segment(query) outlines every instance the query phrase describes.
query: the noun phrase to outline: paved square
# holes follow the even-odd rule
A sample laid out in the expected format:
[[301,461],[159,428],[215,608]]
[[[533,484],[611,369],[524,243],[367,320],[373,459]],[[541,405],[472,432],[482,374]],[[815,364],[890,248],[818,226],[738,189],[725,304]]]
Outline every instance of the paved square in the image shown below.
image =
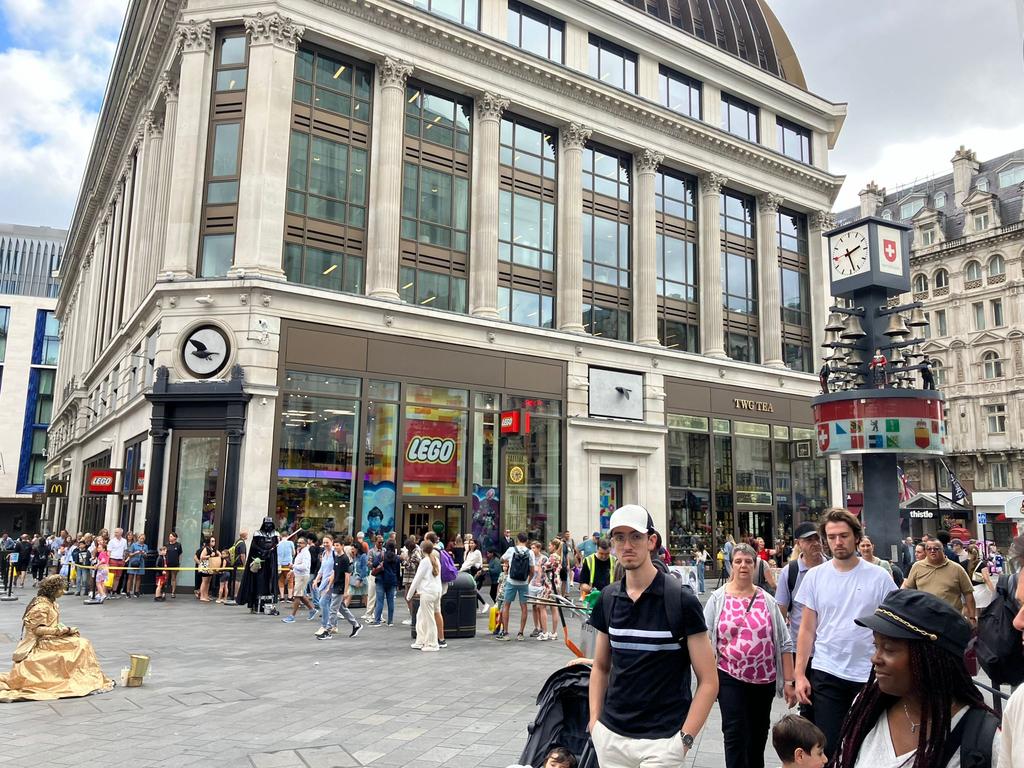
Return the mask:
[[[66,766],[109,762],[110,755],[130,744],[141,747],[131,756],[132,767],[208,765],[213,758],[221,768],[323,768],[359,766],[390,768],[502,768],[517,763],[536,711],[535,698],[548,675],[573,657],[561,642],[497,642],[486,631],[486,617],[480,617],[477,638],[449,640],[449,647],[434,655],[411,650],[409,626],[365,627],[359,637],[349,641],[343,634],[327,642],[313,639],[317,622],[282,623],[278,617],[252,616],[245,608],[198,603],[189,595],[159,605],[150,598],[112,601],[100,606],[86,606],[71,596],[60,599],[62,622],[78,627],[92,641],[106,673],[117,680],[131,653],[150,655],[152,672],[141,689],[117,687],[112,693],[79,699],[0,705],[4,750],[0,763]],[[718,713],[714,710],[686,768],[722,768],[724,759]],[[24,589],[17,603],[0,603],[0,666],[8,669],[23,610],[34,590]],[[55,750],[55,734],[74,735],[74,749]],[[401,604],[397,620],[408,617]],[[775,717],[784,710],[777,702]],[[778,763],[770,754],[767,765]]]

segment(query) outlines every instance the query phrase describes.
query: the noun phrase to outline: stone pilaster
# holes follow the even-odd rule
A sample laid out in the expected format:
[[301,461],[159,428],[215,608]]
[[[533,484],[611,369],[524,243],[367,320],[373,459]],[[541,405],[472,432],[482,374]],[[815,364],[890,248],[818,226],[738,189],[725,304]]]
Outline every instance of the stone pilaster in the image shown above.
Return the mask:
[[758,222],[757,227],[757,253],[758,297],[761,355],[761,360],[764,365],[777,368],[785,368],[782,355],[781,286],[778,233],[778,210],[783,198],[770,192],[757,197]]
[[810,297],[811,303],[811,324],[812,354],[814,358],[814,371],[821,367],[823,349],[821,345],[824,341],[824,326],[827,321],[828,308],[832,303],[830,288],[830,271],[827,261],[828,257],[823,234],[835,228],[836,220],[834,213],[826,211],[819,211],[809,217],[808,245]]
[[633,224],[636,234],[636,254],[633,264],[633,292],[634,340],[639,344],[655,346],[659,344],[657,324],[657,287],[656,282],[657,268],[655,206],[655,175],[664,155],[645,148],[634,156],[635,190],[633,213]]
[[179,278],[194,276],[197,259],[202,200],[201,187],[203,180],[212,71],[212,26],[209,21],[197,22],[193,20],[178,25],[177,35],[181,56],[178,99],[168,202],[166,237],[161,273]]
[[721,191],[727,180],[724,176],[715,172],[709,172],[700,176],[699,237],[700,250],[699,265],[699,293],[701,316],[700,324],[701,350],[705,356],[716,358],[726,358],[724,343],[724,313],[721,278],[721,236],[720,231]]
[[582,189],[581,179],[583,148],[593,132],[584,126],[573,123],[561,129],[560,184],[560,203],[558,212],[559,238],[557,261],[557,323],[560,330],[583,333],[582,314]]
[[475,126],[473,183],[475,192],[473,210],[473,231],[471,235],[470,286],[470,310],[472,315],[485,318],[497,318],[498,244],[499,210],[499,148],[501,115],[510,102],[507,98],[488,92],[477,100],[477,120]]
[[246,114],[241,157],[235,256],[229,275],[257,275],[284,280],[282,261],[293,81],[296,50],[305,29],[276,13],[243,17],[249,40],[248,79],[259,86],[247,89]]
[[400,254],[400,237],[405,90],[407,79],[414,69],[410,63],[388,57],[378,69],[380,87],[377,130],[378,139],[375,147],[376,161],[371,167],[371,209],[370,226],[368,233],[367,292],[372,297],[396,301],[400,298],[397,290]]
[[164,250],[167,233],[167,217],[175,141],[175,132],[177,116],[178,92],[176,83],[166,71],[160,78],[158,88],[164,100],[164,121],[163,150],[161,155],[156,188],[156,198],[154,202],[154,224],[152,232],[152,251],[147,267],[149,280],[155,280],[164,262]]

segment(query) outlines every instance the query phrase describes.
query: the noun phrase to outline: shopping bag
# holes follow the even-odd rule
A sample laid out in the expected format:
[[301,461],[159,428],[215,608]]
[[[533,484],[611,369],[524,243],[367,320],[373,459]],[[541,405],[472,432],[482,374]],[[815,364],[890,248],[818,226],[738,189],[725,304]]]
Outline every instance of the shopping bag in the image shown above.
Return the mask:
[[74,582],[77,578],[77,571],[75,566],[71,566],[69,581]]
[[104,585],[108,588],[112,587],[114,583],[114,570],[109,570],[107,578]]
[[498,610],[496,605],[492,605],[489,612],[489,622],[488,626],[489,632],[493,633],[496,627],[497,623],[498,615]]

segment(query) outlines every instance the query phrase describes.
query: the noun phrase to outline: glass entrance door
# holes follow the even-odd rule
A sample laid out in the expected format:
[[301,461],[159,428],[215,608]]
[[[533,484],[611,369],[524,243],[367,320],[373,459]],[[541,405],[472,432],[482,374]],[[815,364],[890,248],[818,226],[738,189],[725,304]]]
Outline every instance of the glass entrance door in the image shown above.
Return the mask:
[[764,539],[767,548],[772,548],[775,540],[775,532],[773,528],[773,516],[771,511],[742,510],[738,512],[740,521],[741,535]]
[[404,503],[400,531],[402,535],[402,543],[409,535],[415,535],[419,541],[427,531],[435,531],[446,546],[450,539],[464,532],[466,523],[466,505],[462,503],[439,502],[435,503],[426,502]]
[[[174,461],[172,468],[172,500],[167,530],[176,532],[183,550],[181,566],[190,568],[193,564],[193,556],[207,537],[214,534],[223,491],[224,434],[201,434],[185,432],[175,434]],[[177,583],[184,587],[193,587],[197,584],[195,571],[181,571]]]

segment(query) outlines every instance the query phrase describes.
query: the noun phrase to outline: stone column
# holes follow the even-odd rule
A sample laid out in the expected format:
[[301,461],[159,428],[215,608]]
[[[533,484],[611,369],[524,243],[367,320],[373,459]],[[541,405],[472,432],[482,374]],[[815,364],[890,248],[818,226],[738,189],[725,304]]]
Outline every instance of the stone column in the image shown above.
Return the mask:
[[633,265],[633,291],[634,338],[637,344],[659,346],[657,327],[657,290],[656,279],[657,269],[655,203],[655,173],[664,156],[647,148],[634,156],[635,188],[633,226],[635,230],[636,256]]
[[757,197],[758,220],[757,225],[757,255],[758,297],[761,355],[762,364],[770,367],[785,368],[782,353],[781,284],[779,261],[778,220],[778,210],[783,198],[770,192]]
[[179,23],[176,33],[181,52],[179,82],[181,86],[175,126],[173,166],[171,170],[165,248],[160,272],[171,277],[184,278],[194,276],[197,260],[202,200],[201,187],[203,181],[212,70],[212,24],[208,21],[193,21]]
[[175,149],[175,134],[178,98],[177,84],[171,78],[170,74],[165,72],[160,78],[158,89],[164,99],[164,131],[163,150],[161,155],[156,184],[156,199],[154,203],[154,225],[152,231],[152,246],[147,266],[148,280],[153,281],[158,275],[165,260],[164,248],[166,243],[169,194]]
[[508,99],[492,93],[485,93],[477,102],[477,121],[475,127],[473,184],[474,188],[473,223],[470,268],[470,311],[473,316],[492,319],[497,318],[498,245],[499,210],[499,159],[500,117],[509,104]]
[[827,321],[828,308],[832,303],[829,279],[828,257],[824,245],[824,234],[835,227],[835,215],[828,211],[819,211],[809,217],[808,246],[810,298],[811,304],[810,320],[811,324],[812,354],[814,358],[813,370],[817,371],[822,363],[822,349],[821,345],[824,341],[824,326]]
[[582,313],[582,189],[581,179],[582,165],[582,151],[592,132],[590,128],[574,123],[561,129],[561,145],[558,222],[559,228],[557,263],[557,323],[560,330],[583,334]]
[[163,219],[158,217],[158,191],[161,185],[162,178],[160,174],[164,163],[163,134],[163,124],[153,111],[149,111],[146,118],[147,131],[149,135],[145,161],[146,173],[146,183],[142,200],[144,215],[143,223],[144,231],[135,267],[136,306],[151,288],[153,281],[153,271],[151,267],[155,257],[155,233]]
[[367,292],[371,297],[395,301],[399,301],[398,282],[400,251],[401,199],[403,178],[402,167],[406,81],[413,70],[412,64],[388,57],[378,69],[380,87],[376,145],[373,151],[377,162],[371,162],[371,212],[367,249]]
[[724,313],[721,278],[721,236],[720,232],[721,190],[727,180],[724,176],[715,172],[709,172],[700,176],[699,235],[700,254],[699,261],[699,293],[701,317],[700,328],[702,355],[715,358],[726,358],[724,343]]
[[249,43],[248,79],[254,86],[247,90],[245,125],[241,158],[235,256],[234,264],[227,274],[234,276],[243,274],[285,279],[282,262],[293,82],[296,50],[305,29],[276,13],[265,14],[243,17]]

